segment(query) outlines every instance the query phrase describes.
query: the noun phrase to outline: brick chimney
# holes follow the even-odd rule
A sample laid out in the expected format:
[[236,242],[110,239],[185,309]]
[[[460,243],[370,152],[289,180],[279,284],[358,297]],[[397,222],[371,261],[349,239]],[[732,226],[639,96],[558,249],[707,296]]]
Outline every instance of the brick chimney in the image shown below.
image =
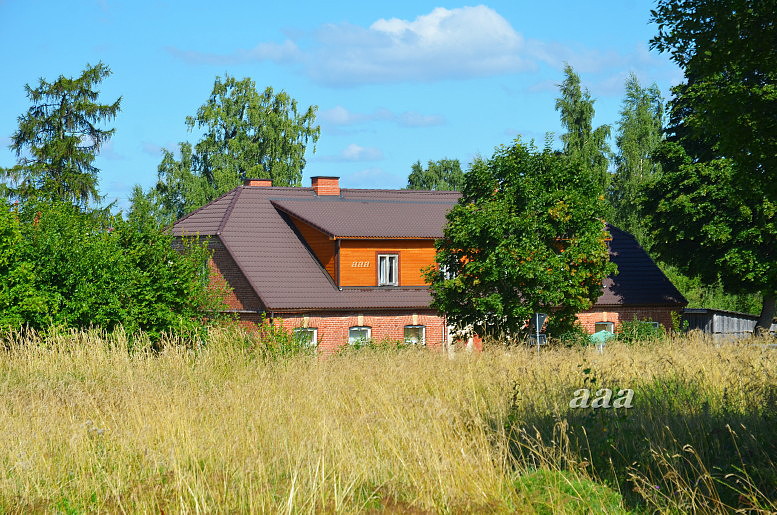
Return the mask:
[[329,195],[336,196],[340,195],[339,177],[319,176],[311,177],[312,187],[315,193],[320,196]]
[[270,179],[251,178],[247,178],[244,182],[244,186],[270,187],[272,186],[272,180]]

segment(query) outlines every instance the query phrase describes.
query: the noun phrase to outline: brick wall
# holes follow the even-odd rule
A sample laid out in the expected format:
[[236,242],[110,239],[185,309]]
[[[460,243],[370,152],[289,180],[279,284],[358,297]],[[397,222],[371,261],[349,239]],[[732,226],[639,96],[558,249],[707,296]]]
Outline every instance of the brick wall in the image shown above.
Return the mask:
[[672,319],[670,314],[674,311],[680,312],[681,308],[646,306],[641,307],[637,306],[630,307],[626,306],[604,306],[598,307],[596,306],[590,310],[578,314],[577,317],[587,332],[594,333],[594,326],[596,322],[614,322],[616,331],[621,321],[631,321],[635,319],[659,322],[667,329],[671,329]]
[[[404,325],[422,325],[426,327],[426,344],[433,347],[441,346],[446,339],[444,319],[432,310],[411,312],[325,312],[301,314],[285,314],[277,313],[273,321],[277,325],[281,324],[290,331],[298,327],[317,328],[318,351],[326,353],[334,351],[341,346],[347,344],[349,327],[364,326],[371,327],[372,340],[380,341],[385,339],[399,341],[404,340]],[[671,329],[671,312],[679,310],[666,307],[629,307],[612,306],[608,307],[596,307],[576,316],[587,332],[593,333],[595,322],[614,322],[617,331],[621,321],[630,321],[634,319],[654,321],[661,323],[667,329]],[[241,313],[240,324],[252,330],[261,319],[261,314]],[[476,338],[474,345],[476,349],[481,349],[480,340]]]
[[228,309],[235,310],[262,310],[263,308],[258,297],[237,265],[221,241],[217,238],[212,238],[209,242],[209,248],[213,251],[213,255],[209,262],[211,286],[217,288],[227,286],[232,289],[225,298]]
[[[444,341],[444,319],[429,309],[428,311],[402,312],[389,311],[375,312],[327,312],[300,314],[287,314],[277,313],[273,321],[277,324],[283,323],[284,327],[290,331],[298,327],[317,328],[318,350],[324,352],[331,352],[348,342],[349,327],[366,326],[371,328],[371,338],[376,341],[386,340],[399,341],[404,340],[404,326],[409,325],[425,325],[426,346],[441,346]],[[241,326],[253,329],[262,316],[258,314],[245,313],[240,315]]]

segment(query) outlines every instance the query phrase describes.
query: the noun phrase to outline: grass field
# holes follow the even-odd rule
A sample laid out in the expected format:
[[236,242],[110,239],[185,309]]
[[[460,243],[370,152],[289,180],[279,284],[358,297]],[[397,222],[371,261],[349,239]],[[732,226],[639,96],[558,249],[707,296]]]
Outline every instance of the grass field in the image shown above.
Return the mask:
[[[310,511],[469,512],[715,512],[740,508],[752,513],[777,511],[777,351],[757,346],[729,345],[719,347],[698,339],[667,339],[635,345],[610,345],[603,355],[591,349],[490,349],[478,354],[448,354],[432,350],[365,349],[321,359],[308,355],[268,358],[261,344],[225,331],[213,334],[207,347],[194,349],[171,343],[159,352],[129,351],[123,334],[61,333],[43,339],[33,335],[5,337],[0,355],[0,512],[306,512]],[[632,409],[569,409],[574,390],[585,388],[634,389]]]

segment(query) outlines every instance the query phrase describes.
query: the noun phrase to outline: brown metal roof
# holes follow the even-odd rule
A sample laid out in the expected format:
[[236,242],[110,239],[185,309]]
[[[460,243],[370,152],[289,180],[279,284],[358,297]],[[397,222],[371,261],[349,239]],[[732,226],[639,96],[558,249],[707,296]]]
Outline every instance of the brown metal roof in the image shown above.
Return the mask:
[[442,237],[446,214],[456,202],[458,195],[447,199],[441,195],[442,200],[404,200],[356,197],[326,196],[310,198],[272,199],[272,204],[279,209],[300,219],[333,238],[397,238],[436,239]]
[[[285,214],[291,214],[335,237],[368,238],[433,238],[442,236],[446,213],[460,196],[455,192],[342,189],[339,197],[317,197],[311,188],[259,187],[241,186],[174,223],[172,231],[175,236],[189,235],[218,236],[268,310],[424,309],[429,307],[432,298],[426,288],[348,288],[340,291],[298,236]],[[685,301],[629,233],[611,227],[613,240],[610,244],[612,258],[619,266],[620,274],[605,281],[606,289],[596,305],[618,305],[627,304],[650,305],[682,305]]]

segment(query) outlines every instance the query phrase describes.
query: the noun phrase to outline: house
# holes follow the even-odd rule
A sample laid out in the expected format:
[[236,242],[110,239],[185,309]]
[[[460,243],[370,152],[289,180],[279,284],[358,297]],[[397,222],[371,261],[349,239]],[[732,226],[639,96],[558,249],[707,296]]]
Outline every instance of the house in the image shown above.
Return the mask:
[[[368,338],[416,341],[438,346],[449,339],[445,316],[429,308],[431,297],[421,271],[435,260],[434,239],[442,237],[446,214],[461,196],[456,192],[358,189],[340,189],[338,177],[313,177],[311,187],[273,187],[269,180],[253,179],[177,221],[172,228],[174,236],[207,236],[214,254],[210,264],[213,283],[232,287],[226,303],[244,325],[256,324],[263,318],[284,321],[284,325],[324,349],[335,349],[342,344]],[[687,302],[629,234],[612,227],[611,254],[621,273],[605,281],[605,291],[592,309],[578,316],[589,333],[604,328],[613,329],[622,319],[648,319],[669,326],[672,314]]]

